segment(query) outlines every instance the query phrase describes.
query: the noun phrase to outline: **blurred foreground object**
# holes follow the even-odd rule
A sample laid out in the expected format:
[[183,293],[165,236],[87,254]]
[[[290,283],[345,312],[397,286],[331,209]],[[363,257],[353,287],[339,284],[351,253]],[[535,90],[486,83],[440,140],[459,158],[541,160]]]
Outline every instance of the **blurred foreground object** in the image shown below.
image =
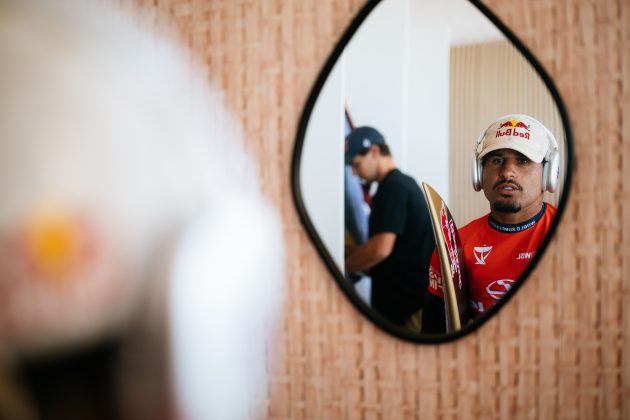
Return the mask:
[[[160,378],[175,403],[163,418],[249,418],[265,395],[267,352],[278,317],[284,261],[280,224],[275,212],[261,195],[254,161],[243,149],[242,134],[235,119],[226,111],[222,97],[188,66],[186,56],[156,35],[137,28],[132,19],[96,2],[0,0],[0,279],[0,358],[5,372],[27,371],[27,390],[45,369],[47,381],[54,385],[61,358],[65,366],[96,363],[98,370],[114,380],[97,386],[114,388],[111,403],[104,395],[99,404],[123,404],[119,415],[129,417],[144,410],[136,386]],[[43,419],[55,417],[38,402],[41,398],[32,395]],[[11,404],[3,404],[4,387],[0,385],[0,418]],[[147,396],[147,405],[165,405],[158,395]],[[36,388],[50,400],[53,390],[46,385]]]

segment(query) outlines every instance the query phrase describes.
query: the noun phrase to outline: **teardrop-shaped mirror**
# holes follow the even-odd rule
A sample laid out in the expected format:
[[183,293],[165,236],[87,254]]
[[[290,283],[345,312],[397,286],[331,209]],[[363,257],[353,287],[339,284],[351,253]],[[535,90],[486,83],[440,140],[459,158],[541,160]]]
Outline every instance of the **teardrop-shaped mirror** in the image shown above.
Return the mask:
[[[370,0],[358,14],[327,61],[309,97],[300,122],[293,156],[292,183],[294,198],[301,219],[318,252],[346,295],[368,319],[397,337],[416,342],[440,342],[457,338],[476,328],[508,302],[542,256],[560,220],[567,198],[574,161],[567,115],[556,88],[536,59],[492,13],[475,0]],[[420,186],[427,182],[440,196],[452,215],[452,221],[442,226],[447,234],[446,250],[456,262],[442,263],[425,198]],[[446,295],[450,277],[457,278],[467,297],[459,307],[467,314],[457,326],[449,321],[449,302]],[[460,254],[448,238],[457,233],[461,240]],[[467,276],[449,276],[453,270]]]

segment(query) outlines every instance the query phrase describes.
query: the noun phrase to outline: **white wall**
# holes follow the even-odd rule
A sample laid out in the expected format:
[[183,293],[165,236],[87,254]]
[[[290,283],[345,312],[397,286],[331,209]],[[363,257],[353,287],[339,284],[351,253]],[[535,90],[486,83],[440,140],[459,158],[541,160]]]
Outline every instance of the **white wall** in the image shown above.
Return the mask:
[[448,203],[448,124],[450,27],[447,22],[436,21],[434,13],[426,14],[427,3],[414,0],[385,0],[378,5],[359,29],[349,44],[345,52],[346,95],[350,112],[356,125],[370,125],[382,132],[391,148],[395,161],[399,168],[416,179],[419,184],[423,181],[430,183]]
[[425,21],[422,11],[412,6],[410,16],[412,21],[409,37],[409,76],[407,105],[409,116],[406,128],[408,143],[405,157],[408,174],[415,178],[418,183],[427,182],[449,203],[449,54],[450,49],[449,42],[450,29],[446,26],[439,26]]
[[339,267],[344,267],[344,203],[343,199],[344,133],[344,102],[343,98],[344,84],[343,59],[340,59],[329,76],[316,102],[305,134],[300,171],[300,181],[303,198],[309,216],[326,247]]
[[451,43],[484,42],[503,37],[467,0],[382,0],[371,13],[356,32],[327,81],[309,121],[302,158],[301,177],[302,191],[308,212],[320,235],[339,267],[343,267],[343,108],[345,100],[355,125],[371,125],[381,131],[390,145],[395,161],[401,170],[414,177],[419,184],[423,181],[430,183],[449,204],[452,198],[449,193],[449,60]]
[[406,114],[406,51],[408,0],[383,0],[372,12],[362,24],[346,48],[344,54],[345,58],[346,96],[349,111],[356,126],[369,125],[380,131],[391,148],[395,161],[400,164],[405,152],[406,134],[405,128]]

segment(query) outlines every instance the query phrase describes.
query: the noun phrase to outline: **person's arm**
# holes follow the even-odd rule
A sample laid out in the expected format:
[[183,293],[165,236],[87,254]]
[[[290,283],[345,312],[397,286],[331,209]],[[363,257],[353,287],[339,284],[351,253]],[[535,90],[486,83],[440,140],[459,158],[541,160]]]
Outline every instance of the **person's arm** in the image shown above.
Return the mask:
[[375,265],[386,259],[392,252],[396,236],[394,233],[389,232],[377,233],[361,246],[356,248],[351,254],[346,257],[345,265],[347,273],[366,271]]

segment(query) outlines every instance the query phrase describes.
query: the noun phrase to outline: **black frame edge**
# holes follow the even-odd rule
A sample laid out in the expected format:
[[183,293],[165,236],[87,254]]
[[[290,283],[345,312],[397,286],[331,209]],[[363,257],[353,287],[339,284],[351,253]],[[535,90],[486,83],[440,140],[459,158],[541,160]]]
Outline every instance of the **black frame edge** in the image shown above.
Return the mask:
[[318,97],[331,71],[352,37],[367,17],[382,0],[369,0],[360,10],[335,46],[318,75],[305,104],[299,120],[292,156],[290,180],[293,199],[299,218],[316,249],[338,286],[359,312],[385,332],[398,338],[415,343],[430,344],[439,344],[454,341],[478,329],[502,309],[538,265],[555,233],[564,213],[571,191],[575,161],[572,132],[568,113],[565,104],[547,72],[534,56],[516,36],[479,0],[467,0],[493,23],[532,66],[541,78],[554,100],[561,118],[565,133],[566,149],[566,170],[563,193],[558,204],[556,215],[548,233],[538,251],[512,288],[492,307],[479,319],[455,332],[437,335],[423,334],[414,334],[403,328],[393,324],[368,307],[354,291],[347,285],[343,274],[337,266],[316,231],[305,207],[300,188],[300,165],[302,149],[308,122]]

